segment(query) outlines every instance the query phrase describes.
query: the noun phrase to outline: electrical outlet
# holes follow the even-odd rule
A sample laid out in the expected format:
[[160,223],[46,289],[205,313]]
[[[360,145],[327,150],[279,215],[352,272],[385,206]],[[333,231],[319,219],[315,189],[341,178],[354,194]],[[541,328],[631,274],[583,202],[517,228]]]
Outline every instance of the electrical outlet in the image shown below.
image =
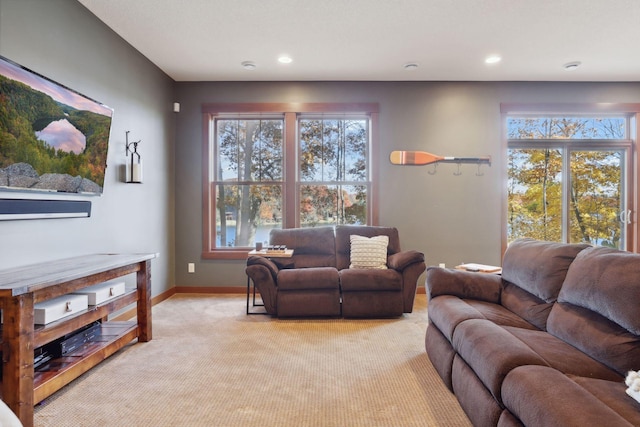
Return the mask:
[[188,272],[191,273],[195,273],[195,264],[193,263],[188,263]]

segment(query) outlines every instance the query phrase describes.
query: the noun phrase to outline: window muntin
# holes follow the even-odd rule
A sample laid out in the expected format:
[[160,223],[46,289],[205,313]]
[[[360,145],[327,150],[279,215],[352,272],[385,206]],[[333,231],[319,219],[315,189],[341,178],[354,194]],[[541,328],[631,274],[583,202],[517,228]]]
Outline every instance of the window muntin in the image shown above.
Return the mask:
[[573,116],[509,116],[507,120],[508,150],[507,242],[520,237],[530,237],[547,240],[576,243],[583,242],[626,249],[626,221],[621,220],[627,211],[626,183],[629,178],[626,165],[630,154],[629,119],[625,116],[587,117]]

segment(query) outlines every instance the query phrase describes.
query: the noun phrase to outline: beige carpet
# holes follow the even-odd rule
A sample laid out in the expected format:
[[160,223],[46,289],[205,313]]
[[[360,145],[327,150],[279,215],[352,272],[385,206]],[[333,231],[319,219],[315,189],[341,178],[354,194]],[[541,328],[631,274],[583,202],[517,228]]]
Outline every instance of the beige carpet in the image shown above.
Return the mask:
[[424,336],[427,325],[425,294],[418,295],[414,311],[398,319],[372,320],[321,319],[317,320],[279,320],[269,316],[245,316],[245,297],[238,295],[202,295],[178,294],[153,307],[153,341],[128,346],[36,407],[35,424],[42,427],[87,426],[262,426],[367,426],[470,426],[454,397],[444,386],[429,361],[424,349]]

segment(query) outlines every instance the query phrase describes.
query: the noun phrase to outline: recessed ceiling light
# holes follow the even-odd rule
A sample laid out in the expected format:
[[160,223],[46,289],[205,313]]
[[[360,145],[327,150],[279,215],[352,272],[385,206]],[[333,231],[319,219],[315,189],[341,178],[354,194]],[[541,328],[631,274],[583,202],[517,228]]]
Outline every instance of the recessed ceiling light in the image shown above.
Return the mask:
[[419,65],[418,64],[414,62],[410,62],[403,65],[403,68],[408,71],[410,71],[418,69]]
[[243,61],[241,64],[242,67],[246,70],[254,70],[258,67],[257,66],[254,62],[250,61]]
[[498,55],[491,55],[486,58],[485,61],[486,64],[495,64],[501,61],[502,58]]
[[565,70],[570,71],[574,70],[580,66],[582,62],[578,61],[572,61],[574,62],[570,62],[563,65],[563,67]]
[[290,56],[286,55],[283,55],[278,58],[278,61],[283,64],[288,64],[292,62],[293,60]]

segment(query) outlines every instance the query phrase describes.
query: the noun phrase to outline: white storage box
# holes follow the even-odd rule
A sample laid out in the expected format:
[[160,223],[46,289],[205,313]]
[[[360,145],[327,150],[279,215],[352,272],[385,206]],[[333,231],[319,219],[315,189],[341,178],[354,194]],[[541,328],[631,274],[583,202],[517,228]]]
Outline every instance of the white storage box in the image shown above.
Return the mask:
[[97,305],[116,297],[125,293],[125,281],[110,281],[77,290],[73,293],[88,295],[88,305]]
[[34,323],[40,325],[47,324],[73,314],[88,309],[88,298],[86,295],[68,294],[56,298],[38,303],[34,305]]

